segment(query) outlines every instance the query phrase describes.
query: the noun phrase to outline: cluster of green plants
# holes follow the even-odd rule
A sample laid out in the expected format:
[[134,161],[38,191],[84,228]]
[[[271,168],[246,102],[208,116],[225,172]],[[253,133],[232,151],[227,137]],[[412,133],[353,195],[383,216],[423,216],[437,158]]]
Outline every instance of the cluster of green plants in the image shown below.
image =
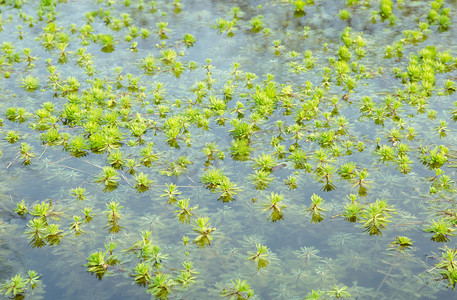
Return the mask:
[[[456,90],[457,47],[444,44],[453,30],[455,6],[443,0],[424,2],[347,0],[337,4],[332,1],[265,1],[237,6],[226,2],[203,9],[186,1],[102,0],[77,3],[63,0],[20,1],[0,0],[0,77],[0,88],[5,98],[0,109],[5,120],[0,120],[0,151],[7,192],[0,213],[7,212],[23,228],[10,233],[35,248],[49,247],[60,259],[72,261],[72,268],[82,268],[99,280],[111,275],[121,282],[127,277],[154,297],[162,300],[187,294],[191,299],[208,294],[235,299],[265,298],[278,299],[310,299],[408,297],[422,293],[429,296],[442,292],[440,281],[453,288],[457,279],[453,262],[456,223],[454,170],[457,157],[453,132],[457,118],[457,110],[452,98]],[[38,273],[29,271],[29,279],[17,275],[1,287],[7,297],[27,297],[38,283]],[[414,254],[416,239],[444,246],[440,261],[431,262]],[[322,26],[321,8],[332,7],[331,26]],[[408,287],[397,287],[396,273],[408,274]],[[80,4],[85,13],[68,14]],[[210,35],[215,52],[206,51]],[[70,275],[62,281],[83,280],[76,275]],[[30,191],[21,188],[22,182],[30,183]]]
[[39,287],[42,283],[40,277],[36,271],[29,270],[26,277],[20,274],[17,274],[7,281],[2,284],[0,291],[5,296],[11,299],[23,299],[29,295],[31,295],[33,290]]

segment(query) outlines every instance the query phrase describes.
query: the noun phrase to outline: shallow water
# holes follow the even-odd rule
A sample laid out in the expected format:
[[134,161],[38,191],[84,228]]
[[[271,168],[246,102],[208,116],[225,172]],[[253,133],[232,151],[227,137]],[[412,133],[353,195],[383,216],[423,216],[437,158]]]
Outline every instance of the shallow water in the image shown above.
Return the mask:
[[[157,12],[151,12],[147,2],[143,11],[138,8],[139,0],[126,7],[123,1],[69,1],[56,5],[56,24],[69,34],[68,63],[58,63],[58,49],[46,50],[37,39],[47,22],[36,20],[32,28],[19,18],[19,10],[7,4],[2,5],[2,20],[8,20],[0,34],[3,41],[12,43],[21,56],[23,48],[32,48],[32,55],[39,57],[32,69],[22,62],[0,67],[1,110],[3,117],[3,135],[12,130],[20,131],[22,138],[12,145],[2,138],[0,163],[2,178],[0,218],[0,281],[4,282],[17,273],[35,270],[40,274],[43,287],[25,295],[31,298],[58,299],[147,299],[146,287],[136,285],[131,274],[141,259],[126,250],[139,240],[141,231],[152,231],[151,240],[170,256],[150,272],[168,274],[176,280],[183,261],[191,261],[198,272],[195,282],[184,288],[176,284],[169,295],[171,299],[214,299],[236,279],[247,280],[257,299],[302,299],[313,290],[329,293],[335,285],[348,287],[349,299],[409,299],[426,298],[451,299],[455,293],[434,269],[444,247],[455,248],[455,238],[451,235],[446,243],[433,242],[423,229],[442,216],[445,209],[455,209],[455,186],[434,194],[428,192],[435,173],[420,162],[420,148],[445,145],[451,154],[441,169],[455,181],[455,122],[451,120],[455,95],[438,95],[446,79],[456,80],[455,63],[444,73],[436,73],[435,91],[427,99],[427,109],[436,111],[435,120],[405,101],[397,114],[418,133],[414,140],[405,139],[406,132],[393,117],[386,117],[383,125],[378,125],[360,111],[363,96],[369,96],[381,108],[387,96],[396,97],[405,84],[393,75],[394,66],[406,71],[411,55],[430,45],[456,56],[455,23],[442,33],[432,24],[427,39],[415,44],[405,44],[402,58],[384,58],[384,47],[401,39],[403,29],[417,30],[417,19],[425,23],[430,7],[428,1],[412,1],[393,8],[398,20],[391,26],[385,21],[371,22],[372,12],[380,7],[378,1],[369,1],[372,6],[359,5],[348,9],[353,16],[345,22],[337,17],[339,10],[345,8],[345,1],[318,1],[305,7],[305,16],[294,15],[294,4],[283,1],[182,1],[182,10],[176,14],[170,1],[156,1]],[[29,127],[38,119],[32,115],[23,123],[8,121],[5,112],[10,107],[24,107],[32,114],[46,101],[54,102],[56,117],[67,104],[73,92],[66,94],[48,84],[47,58],[61,75],[61,85],[70,76],[75,76],[82,85],[73,93],[83,100],[98,78],[119,104],[109,107],[107,101],[93,106],[102,109],[102,115],[120,111],[119,99],[125,95],[132,95],[132,107],[125,120],[116,119],[124,135],[119,148],[126,158],[140,159],[141,144],[134,144],[128,126],[142,118],[154,123],[141,138],[152,143],[159,158],[150,167],[138,166],[137,171],[146,173],[154,183],[144,194],[134,190],[135,177],[120,169],[117,189],[104,193],[102,184],[94,182],[107,162],[107,152],[74,158],[62,145],[44,145],[39,138],[42,132]],[[342,115],[348,120],[347,133],[336,135],[334,144],[344,147],[343,141],[364,142],[364,149],[351,148],[352,153],[335,157],[328,163],[337,169],[349,161],[368,171],[369,189],[357,199],[365,206],[383,197],[396,211],[380,235],[371,236],[361,228],[361,222],[350,223],[342,217],[349,194],[359,193],[352,181],[344,180],[336,173],[332,175],[335,190],[325,191],[317,175],[319,163],[312,155],[321,148],[315,135],[338,129],[335,119]],[[102,10],[117,18],[129,13],[132,25],[150,30],[149,38],[135,37],[137,51],[124,39],[129,29],[111,30],[98,15],[91,22],[94,34],[109,33],[115,37],[114,52],[101,52],[102,45],[89,40],[86,51],[93,55],[94,75],[89,75],[77,63],[76,51],[83,46],[78,33],[70,34],[71,23],[79,29],[87,22],[85,14]],[[353,50],[350,61],[367,68],[351,92],[338,83],[336,73],[331,70],[328,90],[323,84],[324,67],[334,70],[328,60],[337,59],[341,32],[350,25],[352,37],[363,31],[366,56],[358,60]],[[59,220],[53,220],[65,233],[59,245],[33,248],[25,231],[33,216],[29,214],[22,218],[15,213],[16,203],[23,199],[31,211],[34,204],[52,201],[55,210],[62,212]],[[286,163],[287,167],[274,169],[272,183],[265,190],[257,190],[249,179],[255,168],[255,159],[264,153],[273,155],[272,138],[278,136],[277,121],[284,121],[280,142],[286,152],[275,160],[276,165]],[[249,124],[256,120],[258,128],[250,138],[251,152],[247,161],[236,161],[230,157],[234,112],[237,100],[245,105],[245,115],[241,119]],[[388,138],[388,131],[400,127],[403,142],[410,147],[411,171],[402,174],[394,162],[383,163],[376,152],[377,144],[397,147]],[[188,108],[208,115],[208,130],[203,130],[189,116],[187,132],[179,134],[177,149],[166,144],[164,124],[167,117],[189,115]],[[219,168],[241,191],[229,202],[218,201],[221,192],[213,193],[200,182],[203,175],[211,168]],[[90,253],[104,250],[110,241],[118,243],[115,252],[121,263],[110,267],[101,281],[84,266]],[[303,122],[303,139],[296,142],[284,127],[293,125],[300,106],[312,98],[319,86],[324,92],[317,115]],[[190,224],[181,224],[175,216],[176,208],[160,196],[171,182],[179,186],[179,199],[190,198],[190,208],[198,205]],[[267,74],[273,74],[277,96],[271,115],[256,119],[255,91],[268,85]],[[216,228],[211,245],[201,249],[194,243],[184,246],[181,239],[187,235],[191,241],[198,236],[192,229],[196,218],[209,217],[211,226]],[[229,79],[234,86],[232,99],[226,99],[225,124],[217,123],[217,113],[210,113],[210,95],[224,100],[223,88]],[[213,28],[219,18],[231,19],[230,8],[238,5],[244,13],[237,22],[237,30],[231,38]],[[272,192],[284,195],[284,219],[272,222],[263,206]],[[119,234],[108,233],[105,205],[112,201],[122,204]],[[186,69],[177,77],[159,61],[163,49],[174,49]],[[297,169],[287,159],[290,147],[299,147],[307,153],[312,172]],[[81,216],[83,207],[93,207],[94,220],[81,226],[85,234],[77,236],[69,229],[75,214]],[[312,223],[308,209],[313,193],[325,199],[325,218],[319,223]],[[258,270],[255,262],[247,259],[256,249],[256,243],[268,246],[270,253],[268,266]],[[192,162],[180,176],[168,176],[161,173],[181,156],[185,156]],[[89,136],[82,125],[71,126],[59,118],[55,125],[62,134]],[[213,141],[226,156],[207,165],[203,147]],[[211,60],[211,77],[214,82],[199,102],[192,90],[198,81],[208,86],[207,58]],[[21,141],[29,143],[36,155],[28,166],[22,165],[18,153]],[[150,76],[141,69],[141,60],[153,54],[162,70]],[[141,93],[127,89],[127,74],[139,78],[148,104],[137,100]],[[297,73],[290,69],[291,61],[304,67],[303,58],[306,50],[313,51],[314,67]],[[251,32],[249,20],[262,14],[264,25],[272,30],[270,34]],[[30,93],[20,86],[26,75],[38,77],[41,87]],[[401,252],[391,243],[399,235],[411,238],[414,246]],[[232,74],[234,63],[239,63],[239,71],[256,74],[251,89],[243,74],[238,78]],[[289,115],[283,105],[287,96],[280,91],[286,85],[291,85],[293,106]],[[333,109],[332,98],[340,99],[329,128],[319,125]],[[156,33],[156,22],[168,22],[167,39],[160,39]],[[156,105],[153,94],[157,83],[162,83],[165,90],[163,101]],[[85,187],[87,199],[78,202],[69,192],[76,187]],[[36,18],[38,3],[23,3],[22,11]],[[197,41],[189,49],[180,42],[185,32],[194,35]],[[446,120],[449,133],[441,139],[435,128]],[[298,188],[290,190],[283,180],[296,175]],[[122,67],[123,87],[116,87],[117,67]],[[275,56],[274,40],[280,40],[283,47]],[[449,0],[444,6],[454,12],[457,4]],[[160,104],[169,108],[167,116],[160,116]],[[23,39],[18,39],[17,28],[22,23]],[[188,65],[192,60],[198,67],[190,71]],[[289,51],[301,53],[300,57],[292,58]],[[87,103],[80,106],[80,110],[93,108]],[[304,25],[310,28],[307,37],[303,32]],[[451,22],[457,21],[451,12]]]

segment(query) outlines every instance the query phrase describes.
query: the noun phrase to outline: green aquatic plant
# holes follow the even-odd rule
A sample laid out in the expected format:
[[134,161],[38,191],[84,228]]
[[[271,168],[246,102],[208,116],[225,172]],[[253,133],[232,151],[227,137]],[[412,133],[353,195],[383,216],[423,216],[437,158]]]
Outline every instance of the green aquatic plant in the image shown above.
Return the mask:
[[260,244],[256,244],[257,251],[255,252],[251,252],[247,253],[249,254],[248,260],[252,260],[256,262],[257,264],[257,270],[259,270],[266,267],[270,264],[270,249],[265,246]]
[[107,163],[113,167],[114,169],[118,169],[122,170],[125,164],[126,163],[122,153],[119,149],[117,149],[115,150],[110,152],[107,157]]
[[96,38],[97,42],[101,44],[102,48],[101,47],[101,51],[108,53],[110,53],[114,51],[115,49],[115,44],[117,43],[114,39],[113,35],[109,34],[98,34]]
[[175,215],[181,223],[190,223],[190,219],[193,215],[192,211],[198,208],[198,206],[190,207],[189,206],[190,199],[188,197],[187,199],[183,199],[179,200],[175,203],[176,210],[174,210],[175,214]]
[[216,187],[216,190],[221,191],[221,196],[217,199],[223,202],[229,202],[234,200],[234,195],[238,194],[241,190],[242,189],[238,188],[236,184],[230,181],[228,177],[224,177],[219,183]]
[[391,243],[391,247],[398,247],[398,251],[403,251],[406,249],[410,248],[413,244],[412,240],[410,238],[403,236],[397,236],[393,242]]
[[351,14],[350,11],[349,11],[345,9],[341,9],[343,10],[339,10],[339,14],[338,15],[341,20],[347,20],[351,18]]
[[350,180],[356,176],[356,172],[355,174],[356,168],[356,163],[352,162],[348,162],[350,163],[346,163],[340,166],[339,170],[337,171],[341,178],[341,179]]
[[227,178],[223,173],[221,169],[209,169],[202,175],[201,179],[200,179],[204,186],[205,186],[212,191],[213,191],[219,186],[221,181],[225,178]]
[[284,179],[284,184],[287,185],[290,190],[294,190],[294,189],[298,188],[297,179],[297,177],[295,176],[288,176],[288,178],[286,179]]
[[115,257],[111,255],[107,255],[109,251],[108,250],[104,252],[98,251],[100,252],[95,252],[89,255],[87,259],[87,264],[83,265],[88,267],[87,268],[88,272],[91,272],[91,274],[95,274],[98,279],[101,280],[108,271],[110,266],[111,267],[117,265],[119,262]]
[[221,296],[226,297],[227,297],[232,300],[245,300],[250,298],[254,296],[254,291],[246,281],[246,280],[241,281],[240,279],[236,279],[235,281],[231,280],[231,286],[228,288],[223,288],[221,292]]
[[150,180],[148,174],[144,174],[143,172],[138,173],[140,174],[135,175],[135,184],[134,186],[136,190],[140,193],[144,192],[150,189],[150,187],[153,182],[154,181]]
[[11,121],[22,123],[26,121],[30,115],[26,110],[27,109],[23,108],[19,107],[19,108],[14,107],[10,107],[6,109],[5,114],[6,118]]
[[341,287],[335,284],[332,288],[332,289],[326,292],[326,293],[328,296],[332,296],[336,298],[346,298],[351,297],[351,295],[348,291],[347,292],[348,288],[347,286],[343,286]]
[[111,201],[110,204],[106,203],[107,210],[103,211],[106,215],[108,220],[108,225],[104,228],[108,228],[109,233],[118,233],[123,227],[118,224],[119,221],[122,215],[121,216],[120,210],[124,207],[119,205],[121,204],[114,202],[116,201]]
[[165,184],[167,188],[163,190],[164,194],[161,194],[160,197],[167,197],[168,201],[166,201],[170,204],[173,204],[177,202],[178,200],[178,196],[182,194],[176,185],[172,183],[168,184]]
[[384,19],[386,19],[391,17],[393,12],[393,4],[392,0],[381,0],[380,7],[380,13],[379,11],[380,16]]
[[15,210],[13,211],[16,213],[20,216],[23,217],[29,213],[27,212],[29,212],[24,200],[21,200],[21,202],[18,202]]
[[[453,287],[456,279],[452,258],[432,258],[444,263],[420,274],[425,259],[410,249],[413,242],[396,231],[408,236],[423,223],[437,240],[452,240],[457,219],[454,204],[455,141],[452,132],[457,113],[449,100],[454,96],[456,61],[451,35],[454,19],[452,4],[437,0],[427,2],[347,0],[335,5],[335,1],[321,0],[316,8],[313,0],[262,1],[261,5],[243,2],[242,9],[224,0],[216,3],[217,17],[203,9],[210,1],[182,7],[183,1],[106,0],[94,1],[0,1],[0,72],[4,121],[0,120],[5,142],[0,143],[5,177],[3,207],[0,212],[1,271],[8,275],[26,267],[30,254],[41,250],[21,251],[21,230],[31,247],[51,246],[57,260],[65,258],[65,263],[47,264],[46,271],[57,273],[59,286],[70,297],[80,274],[71,269],[82,258],[94,253],[91,272],[101,278],[110,273],[111,289],[77,289],[80,297],[113,298],[119,293],[136,295],[141,287],[155,298],[197,298],[203,290],[206,298],[226,297],[235,299],[254,298],[243,278],[262,292],[256,297],[272,299],[382,298],[438,297],[446,284]],[[332,232],[343,219],[352,222],[377,237]],[[392,266],[374,294],[373,280],[359,280],[380,270],[383,261]],[[313,216],[311,228],[300,217],[300,196],[313,194],[303,210]],[[271,242],[271,236],[280,237],[274,248],[281,252],[281,263],[274,264],[274,254],[265,246]],[[338,31],[322,28],[322,19],[352,26]],[[421,237],[415,234],[414,246],[435,251]],[[24,82],[28,76],[38,80],[37,89],[28,89]],[[353,286],[346,287],[338,282],[352,274]],[[328,202],[313,193],[320,188],[327,192]],[[326,241],[339,247],[318,253]],[[372,200],[387,195],[392,198],[387,205]],[[56,200],[33,202],[35,194]],[[344,231],[359,230],[343,220]],[[287,222],[274,222],[285,218],[285,203],[290,211]],[[105,249],[100,252],[93,246],[105,240]],[[391,261],[383,245],[395,250]],[[390,22],[394,27],[369,22],[380,20]],[[393,203],[402,216],[393,219]],[[142,231],[140,239],[133,236],[132,228]],[[202,273],[197,280],[192,260]],[[195,242],[184,235],[193,229]],[[36,296],[24,291],[17,298]],[[170,254],[166,255],[156,242],[160,242]],[[216,236],[209,220],[219,228]],[[16,163],[21,161],[34,164],[28,167]],[[259,215],[261,209],[268,213],[266,219]],[[198,24],[189,32],[185,25]],[[107,263],[110,256],[119,263]],[[384,230],[392,220],[392,230]],[[427,254],[425,264],[433,259]],[[399,273],[403,281],[394,280]],[[239,238],[240,232],[250,238]]]
[[71,138],[66,147],[72,156],[78,157],[82,157],[87,155],[88,154],[89,146],[86,139],[82,136],[77,136],[72,138]]
[[151,271],[151,267],[149,263],[143,263],[139,262],[135,267],[131,276],[134,277],[134,281],[140,286],[145,286],[152,280],[153,276],[152,272]]
[[269,187],[274,178],[269,171],[257,170],[255,170],[254,174],[248,175],[247,179],[253,182],[251,183],[254,184],[256,189],[261,190],[263,190]]
[[168,24],[168,22],[159,22],[157,23],[156,24],[157,30],[156,32],[160,39],[168,39],[167,33],[171,32],[169,28],[167,28]]
[[7,132],[5,136],[5,140],[12,144],[15,143],[20,140],[21,136],[19,131],[13,131],[11,130]]
[[433,233],[434,234],[431,239],[432,240],[438,242],[446,242],[450,241],[449,236],[454,236],[454,232],[455,230],[456,229],[452,228],[452,224],[448,220],[444,218],[440,218],[438,221],[432,220],[432,224],[428,227],[424,228],[424,231]]
[[[41,137],[43,144],[48,144],[46,145],[52,146],[61,144],[61,136],[57,129],[53,128],[49,128],[46,132],[41,135]],[[44,125],[43,128],[48,127],[47,125]]]
[[229,131],[235,140],[236,139],[244,139],[249,140],[254,130],[254,127],[252,123],[250,124],[244,121],[241,121],[237,119],[232,119],[230,122],[231,124],[234,128],[230,130]]
[[311,197],[311,204],[307,210],[310,212],[311,216],[311,223],[317,223],[321,222],[324,218],[326,216],[322,213],[328,210],[322,206],[325,202],[325,200],[321,197],[315,194],[314,193]]
[[305,296],[305,300],[314,300],[323,299],[320,297],[323,297],[325,293],[325,292],[318,290],[313,290]]
[[159,299],[168,299],[168,295],[172,292],[172,287],[177,284],[170,276],[169,274],[164,274],[159,272],[153,278],[151,282],[148,286],[148,288],[147,292]]
[[96,214],[92,214],[92,208],[85,207],[83,210],[81,210],[84,215],[83,219],[85,223],[87,223],[91,222],[93,218],[95,215]]
[[446,137],[447,136],[447,132],[451,130],[448,129],[448,125],[446,121],[440,120],[440,125],[435,127],[435,129],[438,133],[440,138]]
[[367,194],[367,190],[370,188],[370,184],[373,182],[369,180],[367,180],[369,174],[367,170],[365,169],[364,169],[359,171],[356,170],[356,176],[352,179],[353,185],[352,186],[358,190],[358,194],[361,196],[365,196]]
[[173,162],[171,162],[169,166],[167,166],[165,170],[160,170],[159,173],[164,174],[168,176],[175,176],[177,177],[182,174],[186,172],[187,170],[188,165],[190,165],[193,163],[185,156],[181,156]]
[[188,48],[192,47],[196,41],[195,35],[194,37],[192,34],[187,33],[185,34],[184,34],[183,38],[183,42],[186,46]]
[[216,230],[216,228],[211,227],[208,217],[201,217],[195,220],[195,224],[193,228],[194,232],[195,232],[199,235],[194,239],[194,243],[196,243],[198,247],[203,248],[207,246],[211,246],[211,240],[212,242],[213,238],[211,235],[212,232]]
[[27,274],[28,277],[24,277],[20,274],[17,274],[8,281],[6,281],[1,285],[0,292],[10,299],[23,299],[30,295],[35,288],[39,287],[42,283],[40,279],[40,275],[35,271],[29,270]]
[[118,184],[117,179],[119,179],[119,177],[116,171],[113,167],[109,166],[105,166],[104,168],[103,166],[102,172],[100,175],[95,178],[95,182],[104,184],[105,188],[104,187],[104,191],[111,191],[117,188]]
[[176,277],[176,281],[182,286],[180,287],[186,287],[196,282],[197,277],[193,275],[196,275],[201,274],[195,270],[191,261],[185,261],[181,264],[185,268],[183,269],[182,269],[180,274]]
[[235,18],[231,20],[223,19],[224,18],[219,18],[216,25],[214,25],[214,28],[217,29],[217,30],[219,34],[226,33],[227,35],[227,37],[233,37],[235,33],[238,29],[237,24],[237,19]]
[[387,145],[383,145],[376,151],[379,156],[380,156],[380,160],[384,163],[393,161],[396,155],[395,156],[395,151],[393,147]]
[[37,60],[38,60],[38,57],[34,56],[31,55],[32,51],[33,50],[29,48],[25,48],[22,50],[24,55],[25,56],[23,60],[27,63],[27,68],[32,68],[36,66],[32,63]]
[[73,216],[74,223],[73,221],[71,224],[69,230],[70,230],[74,231],[76,237],[77,236],[81,234],[83,234],[87,233],[83,231],[80,227],[82,223],[82,218],[79,216]]
[[32,247],[37,248],[43,247],[46,243],[45,244],[46,230],[47,222],[41,218],[32,218],[26,226],[30,229],[26,231],[23,233],[29,234],[28,238],[31,239],[30,243],[29,243]]
[[249,157],[252,150],[247,139],[234,139],[230,147],[230,156],[235,160],[242,161],[246,161]]
[[47,226],[48,219],[52,219],[57,220],[59,219],[60,212],[54,211],[54,207],[55,208],[52,204],[52,200],[50,199],[49,198],[49,202],[42,202],[35,204],[30,212],[30,214],[34,216],[39,218],[44,221]]
[[396,213],[396,210],[387,204],[387,199],[377,199],[375,203],[372,203],[365,207],[360,215],[360,223],[362,223],[362,228],[371,235],[382,235],[381,229],[385,228],[388,223],[392,222],[390,219],[392,218],[391,213]]
[[20,159],[24,159],[22,163],[24,165],[30,165],[31,163],[31,158],[37,157],[36,156],[32,151],[31,153],[32,147],[27,143],[23,142],[20,146]]
[[328,192],[333,190],[337,188],[336,187],[333,183],[333,177],[336,172],[336,168],[330,164],[324,163],[316,168],[315,172],[318,180],[320,182],[326,183],[325,184],[321,189],[324,191]]
[[453,291],[457,282],[457,268],[456,264],[457,256],[457,249],[450,249],[445,247],[442,253],[440,261],[436,263],[435,267],[439,270],[439,274],[442,276],[442,280],[448,280],[448,287],[452,286]]
[[80,187],[78,187],[71,190],[70,191],[70,195],[76,197],[76,200],[81,201],[85,200],[86,198],[86,194],[85,196],[86,190],[87,189]]
[[33,77],[29,75],[24,78],[22,78],[22,86],[26,91],[31,92],[35,91],[40,88],[40,81],[37,77]]
[[255,33],[261,32],[262,28],[263,30],[265,25],[263,21],[262,22],[263,16],[261,15],[259,15],[254,17],[249,21],[251,25],[251,31]]
[[223,160],[225,156],[223,151],[221,151],[215,143],[206,143],[205,146],[202,151],[206,156],[205,166],[209,166],[211,163],[217,159]]
[[141,61],[141,69],[143,69],[147,75],[152,75],[160,69],[160,68],[157,64],[157,62],[155,58],[152,54],[149,54],[148,56]]
[[294,16],[299,17],[305,16],[306,14],[305,9],[306,5],[310,5],[314,4],[314,0],[296,0],[294,1],[293,1],[295,8],[294,12]]
[[431,150],[424,148],[421,149],[421,155],[420,159],[422,163],[428,167],[429,169],[433,169],[442,167],[448,160],[448,153],[449,149],[445,146],[444,145],[440,145]]
[[273,223],[284,219],[284,214],[283,210],[288,206],[279,204],[284,200],[284,196],[273,192],[268,196],[267,197],[267,202],[265,203],[261,203],[262,206],[265,207],[262,211],[265,212],[270,212],[270,214],[267,219],[269,221],[273,222]]
[[343,217],[350,222],[355,223],[353,222],[358,222],[360,218],[360,215],[363,209],[363,205],[357,199],[357,195],[351,194],[346,197],[351,201],[345,205],[345,210],[342,214]]
[[262,171],[267,172],[271,172],[273,168],[274,167],[278,164],[277,163],[274,157],[270,154],[261,153],[263,154],[259,155],[256,159],[255,157],[254,160],[255,163],[253,167],[255,168],[259,168]]
[[135,242],[132,246],[125,250],[127,252],[131,252],[135,253],[137,258],[141,260],[142,262],[146,262],[151,263],[153,267],[159,268],[161,266],[161,262],[167,259],[168,255],[161,252],[161,248],[158,246],[153,244],[150,238],[152,233],[151,231],[141,231],[140,236],[141,234],[141,239]]
[[59,245],[64,234],[64,231],[59,229],[60,225],[58,224],[49,224],[46,228],[45,238],[48,245],[52,246],[55,245]]
[[68,52],[65,52],[65,51],[69,44],[67,43],[57,43],[56,48],[60,51],[58,59],[58,61],[61,65],[62,64],[66,63],[68,60]]

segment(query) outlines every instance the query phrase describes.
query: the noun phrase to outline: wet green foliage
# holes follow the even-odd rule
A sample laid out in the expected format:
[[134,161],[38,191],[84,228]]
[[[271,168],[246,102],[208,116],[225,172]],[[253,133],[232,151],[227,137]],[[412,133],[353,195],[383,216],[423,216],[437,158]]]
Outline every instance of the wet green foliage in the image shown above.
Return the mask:
[[[103,298],[142,298],[147,293],[157,299],[181,298],[276,299],[369,299],[452,298],[457,280],[455,234],[457,223],[455,169],[457,165],[455,81],[457,77],[456,6],[452,1],[330,0],[233,1],[55,0],[27,1],[0,1],[0,89],[2,96],[0,111],[0,163],[3,186],[0,190],[0,291],[9,298],[41,297],[40,279],[50,291],[65,291],[65,297]],[[20,271],[30,268],[40,270],[25,276]]]
[[40,286],[41,282],[40,277],[36,271],[29,270],[26,278],[21,275],[22,274],[17,274],[8,281],[2,284],[0,290],[4,295],[10,299],[24,299],[26,296],[31,294],[31,291]]

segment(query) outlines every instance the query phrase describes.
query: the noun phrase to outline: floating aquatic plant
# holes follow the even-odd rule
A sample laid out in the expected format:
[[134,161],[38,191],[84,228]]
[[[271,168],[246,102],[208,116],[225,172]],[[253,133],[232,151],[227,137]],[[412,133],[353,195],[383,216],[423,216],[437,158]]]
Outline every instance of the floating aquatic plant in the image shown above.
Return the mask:
[[0,292],[4,293],[4,296],[11,297],[14,299],[22,299],[33,293],[32,290],[33,290],[42,284],[42,281],[39,279],[40,277],[36,271],[29,270],[27,276],[29,277],[24,277],[20,274],[17,274],[10,279],[10,280],[3,283],[0,289]]
[[209,223],[209,218],[208,217],[204,217],[196,219],[193,229],[195,233],[199,234],[194,240],[194,241],[199,247],[203,248],[207,246],[210,246],[213,239],[211,235],[212,232],[216,230],[216,228],[212,228],[210,224]]
[[[407,236],[421,227],[435,241],[452,243],[457,216],[453,207],[456,189],[453,174],[456,157],[453,133],[456,117],[454,97],[456,64],[454,43],[450,39],[455,20],[453,3],[442,1],[383,1],[347,0],[335,5],[334,1],[266,1],[259,5],[234,6],[233,1],[210,6],[206,0],[189,6],[186,1],[100,0],[95,3],[63,1],[1,1],[0,85],[4,120],[0,120],[2,173],[4,180],[0,222],[1,266],[7,297],[33,297],[37,290],[23,285],[26,277],[6,280],[26,266],[30,251],[21,250],[21,238],[27,239],[31,248],[49,247],[60,267],[45,266],[59,277],[58,284],[69,296],[75,290],[93,298],[130,297],[142,289],[158,299],[212,297],[243,299],[258,297],[279,299],[380,298],[443,297],[444,282],[455,287],[454,249],[445,247],[432,270],[428,267],[432,255],[420,256],[413,250],[429,243],[430,252],[441,246],[415,234],[414,243]],[[73,271],[83,265],[100,280],[108,273],[115,284],[112,289],[86,289],[90,275]],[[383,280],[373,285],[377,278],[368,278],[386,262],[390,264]],[[303,197],[312,197],[305,209],[314,224],[303,222]],[[276,252],[281,263],[272,263]],[[325,241],[343,251],[328,248]],[[315,195],[320,188],[327,197]],[[102,252],[94,246],[104,243]],[[267,215],[263,219],[258,204]],[[403,282],[394,279],[401,273]]]
[[232,284],[231,288],[226,288],[222,289],[221,294],[221,296],[226,297],[227,297],[232,300],[245,300],[250,298],[254,296],[254,291],[246,281],[246,280],[240,281],[242,280],[238,279],[236,280],[231,282]]

